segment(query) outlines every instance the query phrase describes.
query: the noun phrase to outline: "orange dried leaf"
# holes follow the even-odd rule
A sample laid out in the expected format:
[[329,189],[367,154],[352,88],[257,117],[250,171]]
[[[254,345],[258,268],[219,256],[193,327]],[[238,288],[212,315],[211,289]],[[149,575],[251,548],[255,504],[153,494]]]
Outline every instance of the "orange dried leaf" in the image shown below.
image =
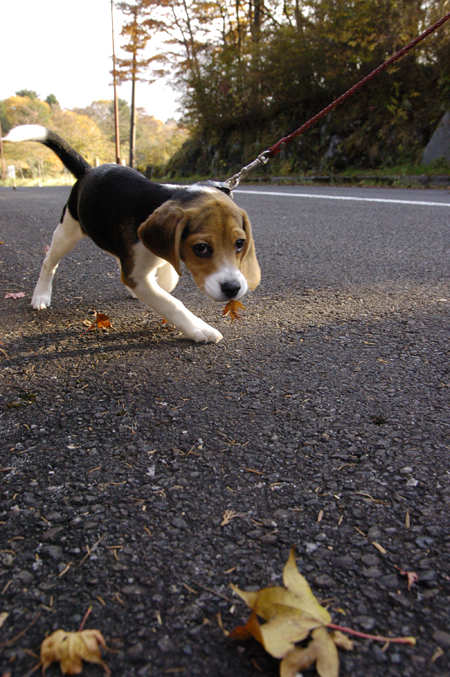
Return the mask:
[[94,322],[87,327],[86,331],[82,333],[84,334],[93,329],[97,327],[98,328],[102,329],[113,328],[109,320],[109,316],[105,314],[96,312],[96,317]]
[[225,306],[223,310],[223,316],[229,315],[232,322],[235,320],[240,320],[241,318],[238,313],[238,310],[241,309],[245,310],[245,306],[239,301],[234,300],[230,300]]
[[83,660],[101,665],[108,676],[112,673],[102,659],[100,647],[106,648],[106,643],[101,632],[97,630],[85,630],[78,632],[67,632],[61,629],[54,632],[42,642],[40,653],[40,659],[42,667],[42,672],[45,676],[45,671],[50,664],[54,662],[59,662],[62,674],[76,675],[81,673],[83,669]]
[[249,631],[248,631],[246,626],[238,626],[232,630],[229,634],[230,637],[239,641],[246,640],[248,639],[252,636]]
[[97,313],[95,322],[98,328],[110,328],[111,324],[107,315],[102,313]]

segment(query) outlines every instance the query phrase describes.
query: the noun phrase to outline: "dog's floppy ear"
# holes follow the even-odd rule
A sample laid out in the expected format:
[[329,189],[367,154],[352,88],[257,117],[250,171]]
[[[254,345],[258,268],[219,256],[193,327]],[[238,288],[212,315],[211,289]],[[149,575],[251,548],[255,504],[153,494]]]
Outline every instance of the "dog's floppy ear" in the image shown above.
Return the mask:
[[180,245],[182,233],[187,219],[186,212],[176,203],[172,201],[167,201],[153,212],[144,223],[141,224],[138,230],[138,235],[143,244],[153,253],[159,257],[169,262],[174,268],[179,276],[180,274]]
[[256,256],[255,248],[250,221],[245,211],[243,215],[244,219],[244,229],[247,235],[247,246],[240,263],[240,268],[242,273],[246,279],[250,290],[254,290],[259,285],[261,278],[261,274],[259,265]]

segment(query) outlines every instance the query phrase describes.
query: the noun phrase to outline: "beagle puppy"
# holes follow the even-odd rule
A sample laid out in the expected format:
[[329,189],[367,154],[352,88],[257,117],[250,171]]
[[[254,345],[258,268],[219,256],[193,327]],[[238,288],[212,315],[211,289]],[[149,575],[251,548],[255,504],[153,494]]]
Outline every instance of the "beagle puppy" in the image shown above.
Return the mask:
[[57,134],[39,125],[22,125],[11,130],[4,140],[12,142],[37,141],[52,149],[77,180],[73,187],[43,263],[31,302],[34,309],[41,310],[50,307],[53,277],[60,261],[83,237],[88,236],[101,248],[115,257],[120,267],[122,281],[131,293],[176,327],[188,338],[198,342],[218,342],[222,335],[188,310],[181,302],[170,295],[179,280],[181,261],[191,273],[199,289],[216,302],[241,299],[248,290],[254,290],[260,282],[260,270],[256,257],[250,222],[246,212],[234,204],[224,187],[213,182],[186,187],[153,183],[136,170],[116,164],[107,164],[93,168]]

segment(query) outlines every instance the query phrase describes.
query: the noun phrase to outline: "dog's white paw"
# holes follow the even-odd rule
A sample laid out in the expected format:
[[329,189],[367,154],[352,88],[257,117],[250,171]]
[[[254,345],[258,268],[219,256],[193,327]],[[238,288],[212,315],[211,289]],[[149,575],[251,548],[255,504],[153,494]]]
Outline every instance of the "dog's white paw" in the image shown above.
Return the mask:
[[31,304],[34,310],[42,310],[50,307],[51,301],[51,294],[38,294],[34,293],[32,297]]
[[223,337],[221,333],[214,328],[207,324],[199,320],[195,326],[183,331],[184,335],[198,343],[218,343]]

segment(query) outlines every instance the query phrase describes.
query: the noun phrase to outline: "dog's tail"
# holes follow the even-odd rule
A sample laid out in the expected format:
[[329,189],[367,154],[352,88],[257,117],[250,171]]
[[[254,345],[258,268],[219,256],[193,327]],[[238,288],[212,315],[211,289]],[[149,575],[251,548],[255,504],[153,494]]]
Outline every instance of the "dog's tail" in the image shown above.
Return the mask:
[[13,128],[2,141],[13,142],[35,141],[39,142],[51,149],[60,159],[68,170],[78,179],[84,175],[93,168],[87,161],[64,140],[58,134],[39,125],[23,125]]

